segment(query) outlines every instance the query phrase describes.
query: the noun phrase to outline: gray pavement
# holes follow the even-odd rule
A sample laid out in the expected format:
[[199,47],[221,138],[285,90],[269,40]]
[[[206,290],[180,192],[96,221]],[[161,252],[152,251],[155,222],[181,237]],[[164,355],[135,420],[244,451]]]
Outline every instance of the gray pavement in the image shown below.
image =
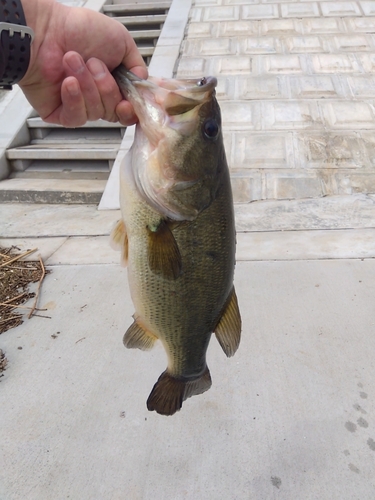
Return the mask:
[[[41,254],[49,255],[51,272],[44,281],[40,302],[50,319],[35,317],[0,336],[0,345],[10,362],[0,381],[0,500],[125,500],[268,499],[371,500],[375,499],[375,307],[375,263],[374,259],[274,261],[239,260],[235,280],[243,319],[243,338],[236,356],[228,360],[213,337],[207,357],[214,386],[206,393],[186,401],[181,411],[173,417],[163,417],[146,410],[146,398],[167,362],[161,344],[148,353],[124,349],[121,340],[133,313],[125,271],[117,262],[120,256],[108,247],[108,231],[117,218],[118,212],[96,212],[94,207],[80,207],[82,216],[68,217],[59,229],[56,207],[18,206],[19,216],[41,222],[51,208],[51,223],[38,224],[45,237],[35,240],[35,225],[27,224],[16,235],[11,233],[9,213],[17,209],[2,205],[0,209],[0,235],[14,236],[0,240],[1,244],[23,240],[25,249],[37,240]],[[65,251],[62,266],[55,252],[44,246],[59,238]],[[95,247],[95,233],[112,255],[112,262]]]

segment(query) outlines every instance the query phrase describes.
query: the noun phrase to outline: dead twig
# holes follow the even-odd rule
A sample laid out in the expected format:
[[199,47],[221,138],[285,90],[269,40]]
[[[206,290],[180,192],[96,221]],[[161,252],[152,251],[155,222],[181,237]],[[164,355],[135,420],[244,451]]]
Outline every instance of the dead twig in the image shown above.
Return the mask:
[[35,249],[29,250],[12,258],[13,259],[8,260],[0,265],[0,269],[1,268],[10,264],[11,263],[16,261],[33,253],[38,249],[36,247]]
[[25,295],[26,295],[26,292],[24,292],[19,295],[3,302],[3,304],[8,304],[14,301],[19,299]]
[[17,316],[14,316],[10,317],[0,321],[0,324],[3,324],[9,322],[9,321],[19,319],[19,317]]
[[[13,270],[20,270],[22,271],[26,268],[22,267],[10,266],[4,265],[3,267],[4,269],[9,268],[11,268]],[[27,268],[28,270],[32,270],[36,271],[39,269],[37,268],[28,266]]]
[[45,269],[41,256],[39,256],[39,259],[42,271],[42,275],[38,283],[37,289],[35,295],[35,299],[34,304],[28,316],[29,320],[33,314],[34,310],[35,311],[39,295],[39,293],[41,285],[46,273],[45,274]]
[[3,351],[0,348],[0,377],[4,376],[2,372],[4,372],[7,366],[8,361]]
[[[28,309],[28,310],[32,309],[32,307],[25,306],[19,305],[15,305],[3,303],[0,303],[0,306],[11,308],[15,308]],[[41,311],[46,311],[49,309],[46,309],[34,308],[34,310]]]

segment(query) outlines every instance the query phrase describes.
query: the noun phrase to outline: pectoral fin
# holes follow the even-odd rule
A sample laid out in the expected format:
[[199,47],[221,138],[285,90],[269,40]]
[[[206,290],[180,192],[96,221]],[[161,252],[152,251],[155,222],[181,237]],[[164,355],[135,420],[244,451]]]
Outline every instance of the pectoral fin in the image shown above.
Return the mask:
[[241,318],[234,286],[233,288],[222,315],[215,329],[215,335],[225,354],[229,357],[234,355],[240,343],[241,331]]
[[123,340],[124,345],[128,348],[137,348],[143,350],[148,350],[152,349],[157,338],[155,335],[145,329],[139,324],[138,319],[134,316],[134,321],[132,325],[128,329],[125,334]]
[[111,247],[115,250],[121,250],[121,265],[126,266],[128,259],[128,239],[125,225],[122,218],[116,225],[112,231],[110,237]]
[[165,278],[172,279],[176,279],[181,274],[182,266],[181,255],[176,241],[171,230],[166,221],[162,220],[158,226],[155,229],[148,227],[148,260],[150,268],[153,271],[157,274],[162,274]]

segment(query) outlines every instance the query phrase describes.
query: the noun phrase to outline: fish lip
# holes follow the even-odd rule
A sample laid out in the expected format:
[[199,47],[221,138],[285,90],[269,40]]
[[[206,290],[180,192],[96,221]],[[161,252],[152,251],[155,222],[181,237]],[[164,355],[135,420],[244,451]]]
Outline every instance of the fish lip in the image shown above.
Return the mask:
[[123,65],[120,65],[112,71],[112,75],[115,79],[119,87],[122,94],[127,98],[127,94],[134,88],[134,82],[147,82],[139,77],[125,68]]
[[211,94],[217,85],[217,78],[211,76],[194,79],[167,79],[151,77],[147,80],[142,79],[127,69],[121,64],[111,72],[122,92],[130,93],[138,87],[147,88],[150,90],[161,88],[183,94],[203,94],[207,93]]

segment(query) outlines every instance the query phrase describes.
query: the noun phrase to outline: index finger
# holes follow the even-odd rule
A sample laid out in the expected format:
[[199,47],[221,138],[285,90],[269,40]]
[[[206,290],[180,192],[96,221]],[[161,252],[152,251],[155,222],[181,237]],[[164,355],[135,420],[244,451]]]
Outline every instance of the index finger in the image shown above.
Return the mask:
[[122,63],[127,69],[135,74],[139,77],[143,79],[148,79],[148,72],[147,67],[144,61],[134,40],[131,36],[130,32],[126,29],[126,43],[125,54],[123,58]]

